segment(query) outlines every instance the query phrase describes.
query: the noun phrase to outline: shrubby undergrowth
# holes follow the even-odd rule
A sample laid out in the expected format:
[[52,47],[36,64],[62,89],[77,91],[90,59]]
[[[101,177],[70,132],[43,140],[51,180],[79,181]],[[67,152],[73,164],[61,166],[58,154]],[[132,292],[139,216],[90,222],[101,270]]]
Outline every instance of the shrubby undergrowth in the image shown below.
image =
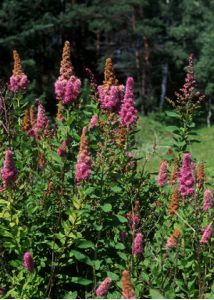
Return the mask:
[[213,217],[213,195],[210,183],[206,181],[205,168],[202,162],[195,162],[187,148],[195,138],[193,116],[203,99],[196,90],[191,55],[184,86],[176,95],[176,100],[170,100],[175,110],[167,113],[180,125],[170,127],[174,134],[174,141],[162,161],[157,176],[145,172],[146,159],[141,158],[144,162],[141,168],[136,167],[138,162],[134,155],[137,112],[134,106],[134,82],[132,76],[128,78],[125,86],[119,83],[114,73],[111,59],[106,60],[103,85],[97,87],[93,74],[87,69],[88,78],[83,83],[75,74],[70,59],[70,43],[66,42],[63,51],[60,74],[55,84],[55,92],[58,103],[57,117],[49,117],[45,111],[44,104],[39,98],[29,104],[27,93],[29,81],[22,68],[18,53],[14,50],[14,69],[8,85],[0,93],[0,153],[1,175],[0,210],[0,292],[2,298],[92,298],[96,297],[117,298],[198,298],[212,297],[214,292],[213,279],[213,241],[212,237]]

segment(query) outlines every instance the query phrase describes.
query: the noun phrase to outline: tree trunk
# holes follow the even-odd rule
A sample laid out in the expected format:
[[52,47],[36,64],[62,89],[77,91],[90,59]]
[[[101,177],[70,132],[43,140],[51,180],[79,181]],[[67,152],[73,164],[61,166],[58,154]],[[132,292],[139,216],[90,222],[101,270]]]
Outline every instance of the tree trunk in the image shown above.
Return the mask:
[[168,63],[164,63],[162,66],[162,78],[161,87],[160,104],[160,111],[162,111],[165,99],[167,86],[168,69]]
[[207,127],[210,128],[211,126],[211,120],[210,122],[212,114],[211,105],[211,98],[208,99],[207,108],[208,111],[207,116]]

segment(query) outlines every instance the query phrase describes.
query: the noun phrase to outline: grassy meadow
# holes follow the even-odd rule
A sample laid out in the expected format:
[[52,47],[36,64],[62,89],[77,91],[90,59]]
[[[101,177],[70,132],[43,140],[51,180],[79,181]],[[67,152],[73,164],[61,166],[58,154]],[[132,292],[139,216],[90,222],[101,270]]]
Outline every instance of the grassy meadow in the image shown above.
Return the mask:
[[[146,157],[147,159],[146,169],[153,172],[157,172],[159,167],[160,162],[163,158],[171,144],[172,140],[172,134],[167,130],[167,126],[158,121],[151,117],[144,116],[139,118],[137,127],[139,131],[138,130],[137,137],[137,144],[138,146],[136,152],[137,157]],[[197,130],[199,143],[195,143],[190,146],[190,151],[196,160],[205,163],[206,168],[208,176],[214,176],[213,160],[214,140],[214,126],[210,127],[211,128],[203,127]]]

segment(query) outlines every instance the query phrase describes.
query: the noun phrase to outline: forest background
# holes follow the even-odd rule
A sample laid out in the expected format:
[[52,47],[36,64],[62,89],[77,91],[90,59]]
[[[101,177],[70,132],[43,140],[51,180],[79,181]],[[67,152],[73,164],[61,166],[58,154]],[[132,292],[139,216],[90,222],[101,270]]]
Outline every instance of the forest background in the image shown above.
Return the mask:
[[[12,50],[17,49],[22,59],[23,67],[31,82],[31,92],[29,97],[33,99],[39,96],[46,104],[46,109],[53,115],[56,111],[56,103],[53,82],[57,79],[62,46],[65,40],[70,40],[72,47],[72,61],[77,74],[82,79],[86,77],[85,69],[90,67],[100,85],[102,81],[104,60],[109,56],[113,59],[114,69],[120,82],[124,83],[127,76],[133,76],[135,81],[135,100],[140,116],[144,116],[139,122],[139,150],[149,153],[154,144],[159,144],[160,154],[171,137],[165,129],[168,120],[164,112],[170,108],[165,97],[174,98],[174,92],[182,87],[189,54],[193,52],[195,73],[199,90],[207,97],[197,123],[206,127],[212,124],[212,117],[214,89],[214,0],[110,0],[106,1],[96,0],[36,0],[32,1],[24,0],[1,0],[0,5],[0,76],[2,83],[8,82],[12,67]],[[207,158],[212,146],[213,127],[209,129],[201,129],[201,139],[203,143],[193,149],[193,153],[201,159]],[[155,169],[159,161],[158,157],[156,162],[152,160]],[[206,146],[206,152],[202,148]]]

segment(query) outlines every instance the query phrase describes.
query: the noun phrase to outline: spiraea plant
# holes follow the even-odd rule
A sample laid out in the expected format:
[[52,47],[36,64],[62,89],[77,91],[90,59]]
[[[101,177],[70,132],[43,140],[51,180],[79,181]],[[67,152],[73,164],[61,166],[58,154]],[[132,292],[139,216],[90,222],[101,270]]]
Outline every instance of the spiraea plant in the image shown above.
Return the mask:
[[206,168],[200,163],[195,162],[190,153],[185,152],[190,143],[189,130],[192,126],[190,117],[201,99],[195,102],[195,81],[193,76],[191,58],[185,85],[174,103],[176,114],[184,124],[179,136],[179,143],[172,149],[177,153],[174,163],[163,158],[157,178],[138,166],[138,160],[134,157],[137,114],[134,98],[134,78],[128,77],[126,83],[120,84],[114,71],[112,60],[107,57],[104,68],[104,79],[102,84],[98,86],[92,72],[87,68],[88,79],[82,81],[75,72],[71,59],[71,45],[67,40],[63,48],[59,76],[54,84],[57,110],[56,116],[49,115],[42,97],[29,102],[27,94],[30,82],[23,71],[18,53],[14,51],[14,69],[8,85],[0,92],[0,164],[1,169],[0,194],[0,297],[7,298],[88,298],[103,297],[123,299],[153,297],[161,294],[166,297],[205,297],[211,293],[212,269],[212,258],[213,194],[210,185],[206,180]]

